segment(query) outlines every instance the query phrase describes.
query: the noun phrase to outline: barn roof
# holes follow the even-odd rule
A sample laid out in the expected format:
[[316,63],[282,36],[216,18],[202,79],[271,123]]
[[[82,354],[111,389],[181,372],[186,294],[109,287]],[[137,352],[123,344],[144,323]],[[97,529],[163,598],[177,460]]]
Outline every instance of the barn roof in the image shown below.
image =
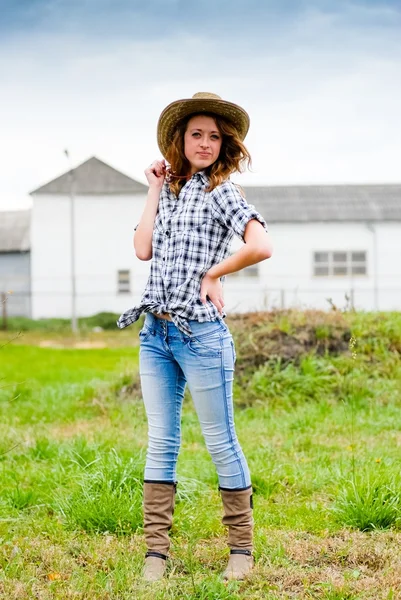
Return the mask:
[[18,211],[0,211],[0,253],[17,252],[24,252],[30,250],[30,210],[20,210]]
[[290,186],[245,187],[247,202],[255,205],[258,210],[268,222],[308,223],[313,222],[401,221],[401,184],[384,184],[380,185],[326,185]]
[[95,157],[92,157],[74,169],[67,172],[46,184],[32,191],[31,194],[70,194],[72,180],[74,184],[74,193],[80,195],[127,194],[146,193],[148,187],[122,173]]

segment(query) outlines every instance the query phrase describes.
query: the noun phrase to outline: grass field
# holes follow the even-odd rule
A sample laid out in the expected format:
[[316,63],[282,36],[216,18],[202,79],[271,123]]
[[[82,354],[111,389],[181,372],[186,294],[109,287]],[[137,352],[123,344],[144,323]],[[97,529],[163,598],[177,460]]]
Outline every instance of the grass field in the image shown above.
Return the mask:
[[94,333],[89,329],[75,337],[63,329],[34,328],[21,334],[1,333],[0,341],[0,445],[1,477],[0,518],[0,599],[189,599],[193,600],[254,599],[401,599],[401,314],[277,313],[233,317],[228,323],[235,338],[238,358],[235,391],[237,431],[253,475],[255,511],[255,570],[247,582],[224,584],[219,577],[228,557],[215,472],[204,445],[190,398],[186,397],[183,414],[183,445],[179,460],[178,501],[172,533],[172,549],[167,580],[155,586],[143,586],[140,576],[145,547],[142,532],[141,491],[146,444],[146,425],[138,378],[138,328]]

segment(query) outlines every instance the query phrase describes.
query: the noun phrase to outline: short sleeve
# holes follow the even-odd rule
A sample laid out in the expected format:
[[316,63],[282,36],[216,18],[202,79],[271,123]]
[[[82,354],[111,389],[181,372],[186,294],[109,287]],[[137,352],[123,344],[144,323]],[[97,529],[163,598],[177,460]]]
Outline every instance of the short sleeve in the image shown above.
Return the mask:
[[214,216],[222,225],[231,230],[243,241],[246,226],[250,220],[255,219],[259,221],[267,233],[268,229],[264,219],[253,205],[248,204],[246,200],[239,191],[236,185],[229,181],[225,181],[211,192]]

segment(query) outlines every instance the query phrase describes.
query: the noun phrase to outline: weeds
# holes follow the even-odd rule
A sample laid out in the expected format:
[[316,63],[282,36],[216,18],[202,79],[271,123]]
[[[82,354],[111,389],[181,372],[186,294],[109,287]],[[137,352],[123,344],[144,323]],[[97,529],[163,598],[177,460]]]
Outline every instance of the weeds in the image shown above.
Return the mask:
[[352,478],[343,483],[338,494],[333,511],[339,522],[345,525],[357,528],[363,531],[369,531],[377,529],[385,529],[401,526],[401,480],[393,475],[389,477],[384,474],[375,475],[369,472],[365,472],[360,475],[355,474]]
[[251,378],[247,390],[251,398],[259,398],[264,397],[271,403],[284,403],[294,406],[307,401],[319,401],[324,398],[332,396],[338,388],[340,381],[340,375],[333,365],[324,360],[312,355],[304,357],[298,365],[290,363],[283,367],[280,360],[271,360],[257,370]]
[[35,506],[38,502],[38,497],[34,490],[30,489],[22,490],[18,484],[15,487],[9,490],[5,494],[5,498],[9,505],[14,508],[18,510],[23,510],[29,507]]
[[[220,579],[228,554],[217,480],[190,398],[186,396],[183,409],[183,440],[178,466],[178,486],[168,578],[156,587],[145,588],[140,579],[145,547],[142,531],[142,479],[147,426],[136,375],[138,354],[134,332],[105,332],[97,334],[111,348],[84,350],[64,347],[74,342],[55,333],[60,350],[27,345],[28,340],[40,343],[40,332],[25,332],[22,346],[19,339],[2,350],[1,384],[21,381],[18,388],[10,386],[0,390],[0,434],[2,441],[0,459],[0,598],[32,598],[113,600],[228,599],[282,600],[292,598],[320,600],[389,600],[401,597],[400,444],[401,320],[399,314],[369,315],[286,311],[282,313],[237,316],[229,324],[236,339],[238,375],[235,393],[237,433],[251,469],[255,494],[255,570],[248,582],[224,584]],[[351,330],[358,342],[356,357],[352,357]],[[9,403],[18,390],[19,398]]]
[[88,532],[122,534],[133,533],[142,524],[142,471],[133,460],[125,461],[113,450],[109,455],[102,459],[96,460],[84,468],[84,477],[78,483],[76,491],[68,498],[61,497],[58,502],[58,508],[63,514],[67,527],[73,529],[78,527]]
[[336,517],[342,524],[360,529],[362,531],[368,531],[376,529],[385,529],[401,525],[401,499],[400,484],[401,480],[393,475],[389,477],[384,474],[373,473],[369,470],[363,469],[361,473],[357,473],[356,466],[356,421],[358,408],[361,404],[360,389],[356,390],[355,383],[355,365],[358,358],[356,337],[352,335],[349,343],[352,365],[350,376],[350,387],[347,406],[349,410],[349,422],[351,458],[351,478],[343,482],[339,490],[333,511]]

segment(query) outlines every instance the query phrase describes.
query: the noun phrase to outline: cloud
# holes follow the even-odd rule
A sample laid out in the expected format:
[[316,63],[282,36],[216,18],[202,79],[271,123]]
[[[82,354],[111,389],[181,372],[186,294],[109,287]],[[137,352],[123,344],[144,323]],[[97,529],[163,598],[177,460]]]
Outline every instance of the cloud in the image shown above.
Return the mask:
[[398,0],[379,1],[319,0],[249,0],[245,3],[241,0],[130,0],[18,0],[2,0],[2,17],[0,28],[6,35],[31,32],[84,35],[86,39],[96,38],[100,35],[109,40],[114,37],[153,40],[169,38],[184,30],[188,33],[202,36],[209,39],[217,35],[221,38],[246,36],[250,33],[262,34],[276,28],[280,29],[294,23],[308,11],[356,22],[361,26],[388,22],[400,17],[401,10]]
[[[0,115],[0,129],[2,133],[0,206],[26,202],[27,192],[69,168],[62,151],[67,146],[76,164],[94,154],[143,181],[143,169],[158,153],[155,136],[156,121],[162,109],[172,100],[191,95],[197,91],[213,91],[244,106],[251,114],[251,129],[247,141],[254,158],[254,173],[244,177],[243,182],[262,183],[393,181],[400,177],[397,158],[401,153],[401,125],[398,112],[401,101],[401,85],[398,81],[401,62],[401,44],[397,31],[398,11],[391,5],[338,3],[335,10],[309,3],[289,16],[290,1],[274,12],[272,3],[251,2],[242,30],[226,28],[220,35],[216,34],[228,6],[233,6],[232,20],[238,19],[240,14],[237,3],[220,2],[210,28],[190,18],[191,1],[132,3],[115,2],[116,10],[107,35],[101,36],[89,31],[88,16],[93,2],[71,4],[70,25],[56,27],[61,14],[66,17],[66,2],[36,2],[38,30],[22,33],[21,15],[13,35],[3,39],[0,55],[0,93],[3,109]],[[262,24],[256,18],[261,5],[270,11],[271,19]],[[204,19],[211,17],[208,0],[196,4]],[[159,13],[167,11],[175,27],[166,27]],[[107,13],[111,2],[98,2],[100,15]],[[115,35],[113,20],[127,31],[127,35]],[[139,18],[137,28],[132,28],[133,13]],[[76,30],[71,25],[80,21],[82,26]]]

